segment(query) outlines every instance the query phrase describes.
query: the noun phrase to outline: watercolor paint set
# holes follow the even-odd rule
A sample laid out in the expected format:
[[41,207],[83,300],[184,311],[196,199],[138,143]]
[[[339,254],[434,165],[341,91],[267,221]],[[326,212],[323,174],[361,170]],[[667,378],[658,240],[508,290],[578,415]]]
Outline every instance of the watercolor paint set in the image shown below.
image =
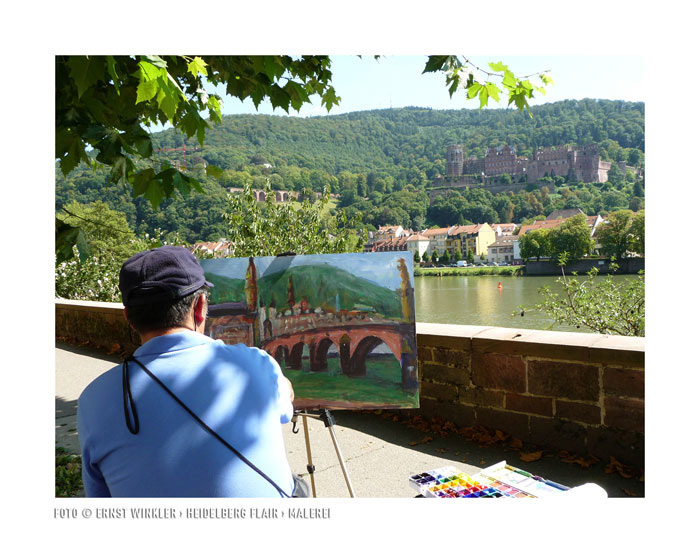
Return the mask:
[[485,498],[534,498],[551,496],[569,490],[567,487],[511,466],[502,461],[473,475],[469,475],[449,466],[431,470],[409,477],[409,483],[412,488],[424,497]]

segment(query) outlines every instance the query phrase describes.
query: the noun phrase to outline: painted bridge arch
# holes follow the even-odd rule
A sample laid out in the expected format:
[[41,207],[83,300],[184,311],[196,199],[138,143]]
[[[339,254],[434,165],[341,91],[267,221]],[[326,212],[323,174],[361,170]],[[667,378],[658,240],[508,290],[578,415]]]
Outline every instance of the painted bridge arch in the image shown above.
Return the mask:
[[361,377],[366,375],[366,358],[377,347],[383,343],[387,346],[401,366],[403,389],[412,391],[418,389],[414,337],[412,332],[401,331],[394,325],[375,325],[370,327],[327,329],[316,329],[287,336],[276,337],[263,343],[262,347],[279,362],[283,361],[286,368],[293,370],[301,370],[304,347],[308,347],[311,372],[324,372],[328,370],[328,352],[331,346],[336,346],[340,360],[341,371],[344,375]]

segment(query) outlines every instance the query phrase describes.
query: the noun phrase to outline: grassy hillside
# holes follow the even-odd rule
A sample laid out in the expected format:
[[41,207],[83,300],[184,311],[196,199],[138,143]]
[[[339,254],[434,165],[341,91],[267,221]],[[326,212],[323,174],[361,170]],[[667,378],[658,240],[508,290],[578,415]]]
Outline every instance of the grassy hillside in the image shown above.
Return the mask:
[[[258,293],[261,303],[267,306],[272,299],[279,310],[287,309],[288,303],[289,277],[292,276],[295,304],[306,298],[311,310],[320,307],[325,310],[336,310],[336,295],[340,309],[351,310],[360,306],[372,307],[379,313],[387,317],[400,317],[402,312],[399,298],[395,291],[381,286],[343,270],[325,265],[295,267],[258,278]],[[245,301],[244,289],[245,279],[235,279],[207,273],[207,277],[215,286],[212,292],[212,303],[236,302]]]

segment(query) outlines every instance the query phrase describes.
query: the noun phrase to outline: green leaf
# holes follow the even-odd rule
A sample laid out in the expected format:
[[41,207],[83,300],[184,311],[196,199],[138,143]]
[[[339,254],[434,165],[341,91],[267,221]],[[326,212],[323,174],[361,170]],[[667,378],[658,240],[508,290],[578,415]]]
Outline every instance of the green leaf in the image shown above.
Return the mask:
[[146,55],[148,56],[141,56],[142,59],[147,61],[149,64],[154,66],[158,68],[165,69],[167,68],[167,62],[159,56],[152,56]]
[[273,108],[280,107],[288,113],[291,100],[288,93],[283,90],[282,88],[277,85],[272,85],[269,95],[271,104]]
[[516,86],[517,82],[512,72],[508,70],[506,70],[504,74],[503,81],[502,79],[503,86],[510,88],[512,88]]
[[137,94],[136,103],[150,100],[158,94],[161,87],[159,80],[163,75],[166,70],[165,69],[161,69],[149,62],[143,60],[139,62],[139,84],[137,88]]
[[285,69],[283,65],[279,62],[277,56],[264,56],[264,69],[265,73],[271,82],[280,77],[284,74]]
[[342,98],[335,96],[335,89],[331,86],[329,86],[326,91],[326,92],[322,97],[322,105],[325,105],[327,111],[330,111],[333,105],[338,105]]
[[488,90],[487,86],[482,86],[480,91],[479,93],[480,105],[480,109],[487,105],[489,96]]
[[473,99],[482,89],[482,85],[481,84],[477,82],[470,86],[467,90],[467,96],[469,99]]
[[224,172],[220,167],[213,165],[207,165],[205,171],[208,176],[211,176],[217,179],[221,178],[223,176]]
[[87,159],[81,140],[76,137],[69,142],[64,154],[60,159],[60,167],[63,174],[66,175],[76,167],[77,167],[80,162],[81,158]]
[[499,61],[500,62],[490,62],[489,65],[493,71],[499,72],[504,71],[508,71],[508,66],[504,65],[503,63]]
[[429,56],[428,60],[424,68],[423,73],[441,71],[450,56]]
[[221,121],[221,105],[218,97],[214,96],[209,96],[207,101],[207,105],[209,109],[210,118],[219,124]]
[[158,79],[162,75],[167,72],[166,66],[162,66],[160,67],[151,62],[142,59],[139,63],[139,67],[140,71],[139,77],[140,81],[149,81]]
[[182,196],[186,198],[189,194],[191,188],[188,177],[182,173],[178,171],[174,176],[172,181],[175,188],[179,191]]
[[158,179],[154,179],[149,182],[146,190],[143,195],[148,199],[154,209],[157,209],[164,197],[164,193],[162,184]]
[[112,79],[113,84],[117,95],[120,95],[119,84],[119,78],[116,71],[116,59],[112,56],[106,56],[107,68],[109,74]]
[[138,103],[151,100],[158,93],[159,87],[157,80],[145,80],[140,82],[137,88],[137,94],[136,103]]
[[157,97],[158,107],[168,119],[170,121],[172,121],[176,114],[180,99],[178,94],[174,93],[172,89],[164,85],[163,80],[159,78],[159,82],[161,86]]
[[206,68],[207,64],[199,56],[195,56],[195,57],[188,65],[188,71],[196,78],[200,72],[202,74],[207,77],[207,70]]
[[493,98],[497,103],[499,100],[499,94],[500,90],[495,84],[491,83],[486,83],[485,87],[487,91],[489,97]]
[[151,167],[132,174],[130,179],[134,192],[134,196],[144,195],[150,182],[155,178],[155,172]]
[[82,228],[73,226],[55,216],[55,241],[56,263],[59,264],[74,257],[73,247],[78,246],[80,260],[84,261],[90,253],[90,249],[86,241]]
[[140,136],[134,138],[132,142],[133,146],[140,156],[146,158],[150,157],[153,153],[153,146],[150,137],[146,136]]
[[77,88],[79,100],[91,86],[104,79],[104,58],[83,56],[71,56],[67,63],[70,69],[70,74]]

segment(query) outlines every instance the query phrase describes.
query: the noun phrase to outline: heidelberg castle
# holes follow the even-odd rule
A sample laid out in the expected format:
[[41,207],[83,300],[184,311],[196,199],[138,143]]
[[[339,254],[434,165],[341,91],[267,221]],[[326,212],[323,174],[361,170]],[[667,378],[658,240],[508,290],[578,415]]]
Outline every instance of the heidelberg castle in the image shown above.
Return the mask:
[[465,158],[463,145],[451,145],[447,147],[447,180],[469,180],[468,175],[479,175],[483,181],[490,177],[497,177],[504,174],[510,175],[513,179],[513,183],[524,182],[535,182],[546,175],[553,176],[573,177],[577,180],[585,182],[607,182],[607,175],[612,163],[600,160],[599,148],[597,144],[590,144],[582,147],[575,147],[567,145],[539,148],[532,159],[516,155],[515,147],[509,146],[487,148],[484,158]]

